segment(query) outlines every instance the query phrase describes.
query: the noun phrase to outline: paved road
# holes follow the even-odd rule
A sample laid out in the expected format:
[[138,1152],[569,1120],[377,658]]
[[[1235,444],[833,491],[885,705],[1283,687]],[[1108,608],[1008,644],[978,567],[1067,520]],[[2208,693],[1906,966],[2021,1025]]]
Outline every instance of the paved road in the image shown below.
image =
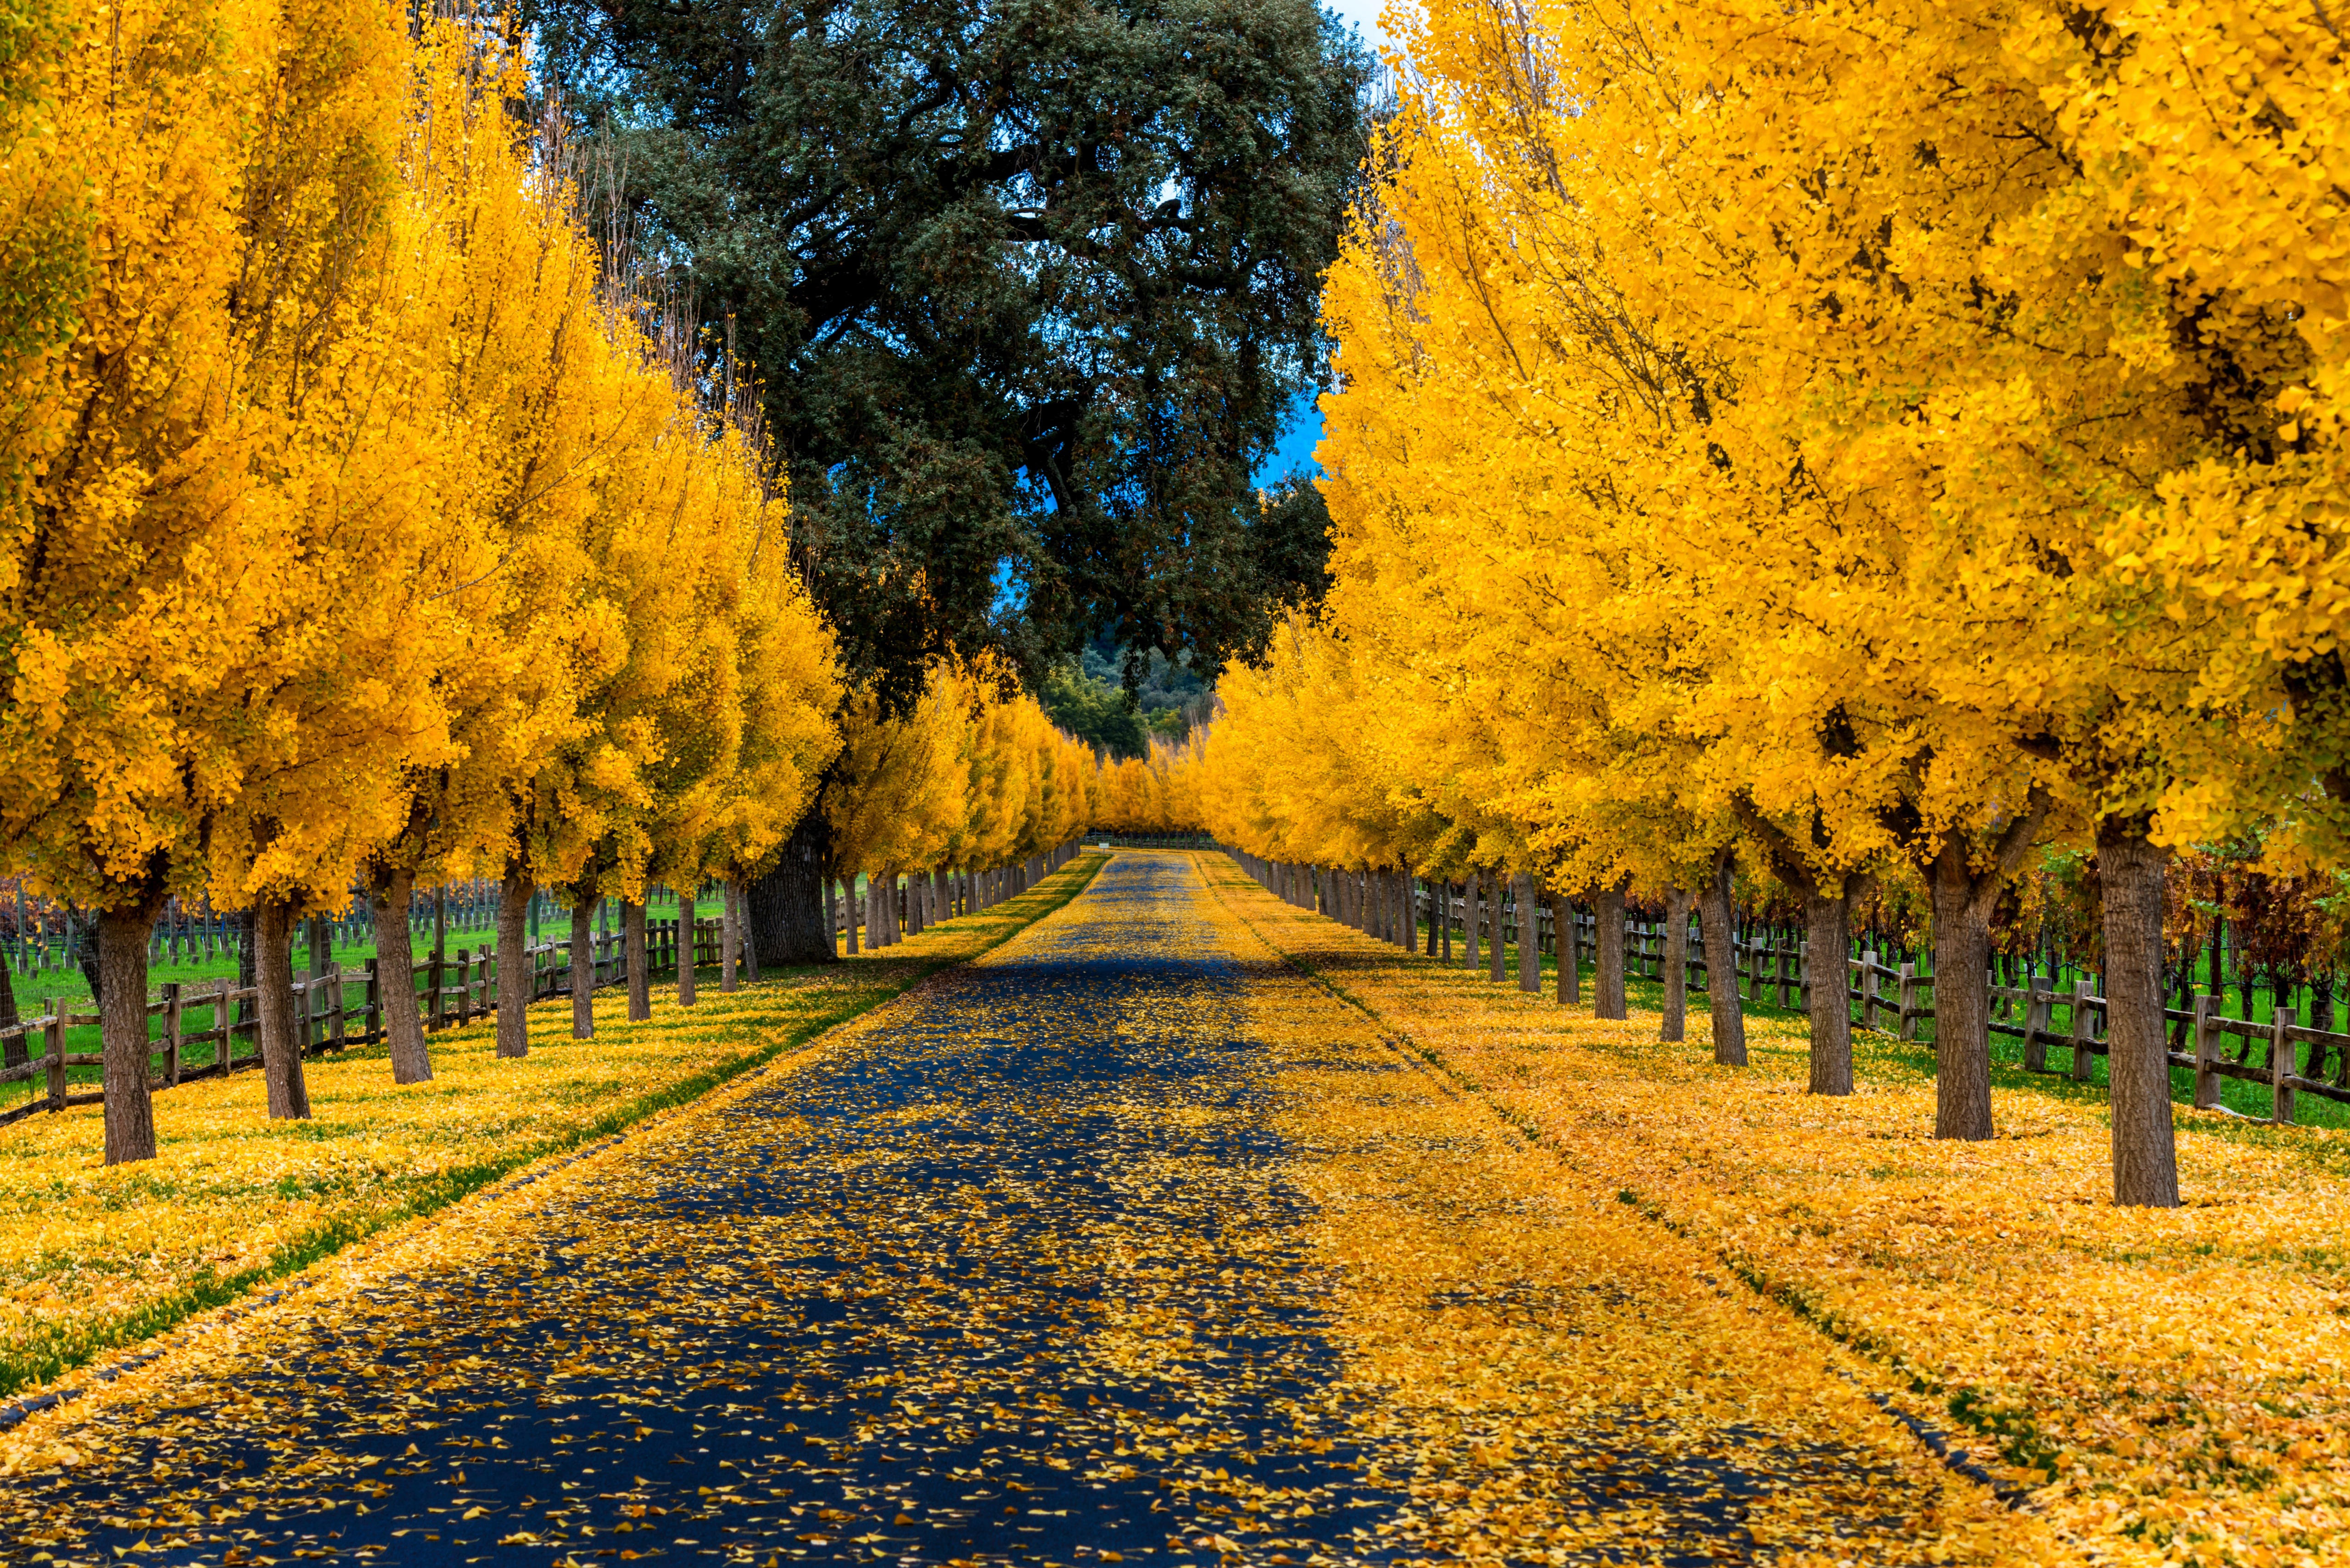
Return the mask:
[[1264,1065],[1239,1023],[1239,971],[1190,915],[1198,884],[1179,857],[1118,857],[1077,903],[977,967],[944,976],[804,1069],[563,1187],[555,1209],[486,1257],[455,1243],[446,1272],[387,1279],[352,1305],[257,1343],[180,1385],[171,1417],[110,1428],[108,1453],[42,1499],[66,1533],[56,1555],[190,1562],[314,1555],[411,1563],[709,1556],[818,1562],[1180,1560],[1228,1547],[1234,1492],[1272,1489],[1279,1527],[1248,1533],[1250,1556],[1382,1555],[1355,1543],[1396,1501],[1363,1485],[1328,1393],[1334,1355],[1316,1332],[1315,1280],[1300,1264],[1299,1207],[1263,1116]]
[[[57,1423],[76,1468],[7,1483],[0,1541],[11,1559],[244,1563],[302,1558],[411,1563],[715,1559],[762,1563],[1385,1563],[1413,1532],[1406,1465],[1358,1449],[1350,1434],[1379,1430],[1340,1383],[1322,1271],[1274,1113],[1284,1069],[1353,1074],[1365,1103],[1399,1106],[1414,1093],[1391,1057],[1275,1063],[1247,1021],[1247,968],[1187,857],[1121,854],[1078,900],[977,965],[949,973],[851,1029],[798,1068],[651,1129],[518,1197],[459,1211],[357,1273],[356,1287],[289,1302],[140,1376],[147,1386]],[[1678,1508],[1671,1563],[1746,1556],[1742,1460],[1620,1452],[1622,1428],[1602,1453],[1565,1442],[1535,1477],[1558,1518]],[[1490,1204],[1507,1227],[1524,1199]],[[1807,1471],[1849,1468],[1825,1453]]]

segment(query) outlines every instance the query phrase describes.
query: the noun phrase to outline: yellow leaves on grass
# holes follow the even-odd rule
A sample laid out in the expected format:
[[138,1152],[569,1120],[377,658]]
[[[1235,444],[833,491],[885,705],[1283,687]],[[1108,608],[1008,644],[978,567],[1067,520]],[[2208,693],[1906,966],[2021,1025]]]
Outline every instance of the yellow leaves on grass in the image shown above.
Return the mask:
[[[1409,958],[1271,898],[1236,872],[1217,868],[1219,892],[1278,950],[1333,975],[1409,1052],[1424,1053],[1454,1089],[1528,1135],[1529,1203],[1587,1208],[1600,1234],[1586,1242],[1637,1274],[1633,1253],[1690,1244],[1692,1270],[1733,1301],[1783,1303],[1877,1369],[1863,1376],[2032,1499],[2030,1511],[2072,1550],[2106,1563],[2203,1561],[2210,1542],[2228,1542],[2235,1561],[2303,1561],[2324,1555],[2350,1527],[2350,1369],[2338,1346],[2349,1294],[2328,1264],[2350,1220],[2350,1144],[2324,1130],[2269,1135],[2207,1112],[2182,1124],[2178,1161],[2198,1203],[2178,1211],[2111,1207],[2106,1118],[2095,1104],[2036,1100],[1989,1144],[1934,1140],[1932,1080],[1860,1040],[1862,1092],[1835,1101],[1804,1094],[1804,1044],[1792,1025],[1750,1019],[1750,1068],[1714,1068],[1698,1049],[1658,1043],[1652,1016],[1613,1024]],[[1682,1354],[1661,1334],[1622,1348],[1635,1361]],[[1419,1376],[1419,1347],[1398,1342],[1398,1376]],[[1791,1323],[1774,1332],[1783,1345],[1810,1339]],[[1788,1392],[1791,1409],[1826,1396]],[[1492,1349],[1454,1358],[1482,1366]]]
[[43,1380],[125,1336],[135,1336],[412,1213],[437,1208],[504,1169],[631,1118],[891,996],[936,964],[976,954],[1024,925],[1090,871],[1090,863],[1017,900],[944,924],[860,964],[703,996],[691,1010],[660,1001],[650,1023],[629,1023],[619,989],[598,992],[593,1041],[551,1040],[525,1058],[496,1058],[492,1023],[433,1036],[435,1079],[421,1085],[395,1086],[380,1047],[315,1059],[305,1064],[316,1119],[297,1125],[268,1121],[261,1072],[191,1084],[155,1099],[159,1156],[134,1167],[101,1164],[95,1106],[25,1120],[0,1134],[0,1386],[12,1389]]

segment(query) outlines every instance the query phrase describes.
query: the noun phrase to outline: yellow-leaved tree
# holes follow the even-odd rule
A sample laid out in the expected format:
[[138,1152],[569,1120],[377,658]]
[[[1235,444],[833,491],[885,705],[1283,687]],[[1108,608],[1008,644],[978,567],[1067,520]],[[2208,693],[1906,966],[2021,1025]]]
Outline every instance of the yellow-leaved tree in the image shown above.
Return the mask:
[[0,579],[0,843],[38,887],[99,911],[109,1161],[152,1157],[144,963],[149,929],[166,896],[202,879],[207,843],[251,775],[284,758],[283,696],[316,651],[286,632],[321,588],[298,550],[305,487],[321,483],[333,432],[360,433],[351,385],[332,386],[341,356],[383,348],[368,279],[385,254],[396,195],[402,27],[383,7],[322,0],[134,3],[68,13],[27,72],[49,143],[66,153],[47,172],[10,167],[10,198],[57,233],[88,234],[87,251],[68,250],[36,349],[15,356],[6,391],[9,545]]

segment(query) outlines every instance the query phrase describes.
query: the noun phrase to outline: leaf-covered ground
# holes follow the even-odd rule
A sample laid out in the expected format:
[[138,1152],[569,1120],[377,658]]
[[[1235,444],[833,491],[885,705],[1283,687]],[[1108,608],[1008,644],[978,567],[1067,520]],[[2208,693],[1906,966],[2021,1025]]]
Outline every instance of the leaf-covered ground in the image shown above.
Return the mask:
[[1807,1040],[1795,1022],[1749,1019],[1752,1066],[1715,1066],[1703,1009],[1693,1008],[1686,1044],[1661,1044],[1653,1011],[1616,1023],[1397,950],[1271,897],[1222,857],[1202,857],[1202,873],[1248,928],[1463,1095],[1544,1152],[1551,1192],[1580,1192],[1654,1222],[1622,1232],[1684,1238],[1689,1256],[1753,1299],[1781,1302],[1868,1363],[1863,1380],[2018,1493],[2022,1515],[2052,1532],[2048,1554],[2106,1563],[2310,1563],[2350,1561],[2350,1367],[2342,1352],[2350,1303],[2350,1147],[2338,1130],[2257,1127],[2216,1112],[2178,1112],[2183,1208],[2117,1210],[2110,1202],[2110,1127],[2103,1104],[2003,1088],[1993,1094],[1997,1137],[1971,1144],[1934,1139],[1935,1084],[1912,1050],[1879,1035],[1856,1034],[1857,1092],[1843,1099],[1806,1094]]
[[1947,1470],[1868,1400],[1868,1368],[1730,1280],[1713,1261],[1596,1190],[1380,1041],[1365,1018],[1282,965],[1185,855],[1121,853],[1075,903],[993,951],[618,1144],[317,1268],[275,1306],[194,1324],[168,1355],[0,1439],[0,1531],[16,1559],[186,1563],[676,1560],[946,1563],[2014,1560],[2044,1548],[2033,1527]]
[[395,1085],[384,1047],[351,1050],[306,1064],[314,1120],[270,1121],[260,1072],[189,1083],[154,1096],[159,1158],[126,1167],[103,1166],[101,1109],[95,1106],[32,1117],[0,1130],[0,1396],[56,1376],[109,1346],[131,1343],[357,1241],[462,1198],[527,1162],[580,1145],[693,1096],[998,943],[1066,899],[1099,863],[1091,857],[1064,868],[1026,893],[847,964],[780,971],[729,995],[705,970],[698,1006],[679,1008],[668,988],[656,983],[651,1019],[629,1023],[620,987],[597,994],[595,1039],[573,1041],[567,998],[531,1009],[532,1053],[522,1060],[499,1060],[490,1023],[429,1036],[436,1077],[426,1085]]

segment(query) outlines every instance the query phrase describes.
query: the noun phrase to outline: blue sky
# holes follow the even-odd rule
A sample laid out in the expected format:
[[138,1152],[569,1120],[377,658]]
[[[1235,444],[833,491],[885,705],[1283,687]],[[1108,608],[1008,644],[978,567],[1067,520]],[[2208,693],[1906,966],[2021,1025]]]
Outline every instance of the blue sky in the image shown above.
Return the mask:
[[[1254,479],[1260,486],[1267,485],[1299,469],[1316,476],[1321,472],[1312,458],[1321,432],[1321,419],[1312,393],[1301,398],[1292,411],[1289,427],[1271,457],[1259,470]],[[1377,23],[1382,0],[1324,0],[1325,6],[1357,29],[1366,43],[1377,50],[1388,38]]]
[[1321,433],[1321,418],[1315,404],[1316,394],[1310,391],[1301,396],[1292,410],[1290,425],[1270,458],[1258,469],[1254,481],[1261,489],[1301,469],[1310,475],[1319,476],[1320,469],[1314,460],[1314,452]]

